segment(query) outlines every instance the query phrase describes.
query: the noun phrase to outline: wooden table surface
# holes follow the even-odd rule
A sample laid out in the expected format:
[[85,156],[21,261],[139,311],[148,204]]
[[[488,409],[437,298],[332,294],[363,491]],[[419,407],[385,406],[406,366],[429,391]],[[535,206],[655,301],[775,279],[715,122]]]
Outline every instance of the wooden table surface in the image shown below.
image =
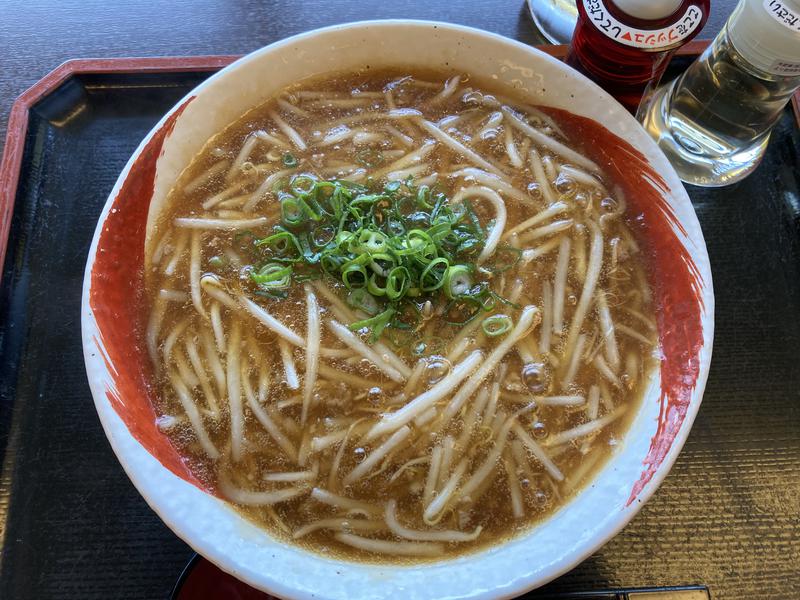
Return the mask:
[[[102,0],[0,0],[0,145],[4,140],[9,110],[15,98],[28,87],[64,61],[72,58],[181,55],[244,54],[282,38],[319,27],[358,20],[392,18],[430,19],[475,26],[532,44],[545,42],[534,26],[525,3],[519,0],[355,0],[132,0],[121,2]],[[711,15],[700,37],[711,38],[717,33],[736,4],[735,0],[714,0]]]

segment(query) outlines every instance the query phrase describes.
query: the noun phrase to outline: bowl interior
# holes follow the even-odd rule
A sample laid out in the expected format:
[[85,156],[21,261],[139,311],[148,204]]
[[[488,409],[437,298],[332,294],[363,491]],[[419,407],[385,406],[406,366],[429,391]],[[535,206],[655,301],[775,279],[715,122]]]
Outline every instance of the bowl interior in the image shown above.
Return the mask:
[[[100,218],[87,263],[83,303],[83,338],[87,370],[97,409],[111,444],[132,481],[160,517],[195,550],[254,587],[289,598],[406,597],[410,599],[437,597],[468,598],[511,597],[556,577],[590,554],[629,521],[667,473],[685,439],[700,402],[710,360],[713,331],[713,295],[706,247],[691,204],[671,166],[632,117],[598,87],[551,57],[508,39],[469,28],[430,22],[384,21],[338,26],[297,36],[250,54],[200,85],[154,128],[123,171]],[[128,298],[141,274],[147,235],[178,175],[214,134],[248,110],[298,80],[335,71],[364,68],[417,67],[468,73],[532,104],[567,110],[578,117],[571,127],[576,135],[594,137],[598,157],[609,165],[629,201],[629,210],[639,211],[653,233],[647,247],[660,313],[659,326],[663,358],[622,445],[592,483],[557,513],[523,535],[488,550],[438,563],[410,566],[345,563],[281,544],[199,486],[155,426],[148,399],[146,354],[128,342],[133,332]],[[681,328],[670,325],[670,319],[680,319]]]

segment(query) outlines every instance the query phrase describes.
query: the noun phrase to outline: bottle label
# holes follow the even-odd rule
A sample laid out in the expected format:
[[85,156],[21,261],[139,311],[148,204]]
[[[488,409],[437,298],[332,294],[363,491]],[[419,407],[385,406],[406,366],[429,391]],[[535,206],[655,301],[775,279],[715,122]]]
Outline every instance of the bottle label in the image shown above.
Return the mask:
[[[648,30],[638,29],[624,24],[615,18],[606,7],[603,0],[582,0],[584,8],[592,24],[605,35],[615,41],[631,47],[653,51],[662,51],[680,45],[683,40],[691,36],[698,28],[702,20],[703,13],[701,8],[695,5],[690,5],[681,17],[676,20],[672,25],[656,30]],[[775,2],[780,0],[771,0]]]
[[780,0],[763,0],[763,8],[777,21],[794,32],[800,32],[800,15],[793,10]]

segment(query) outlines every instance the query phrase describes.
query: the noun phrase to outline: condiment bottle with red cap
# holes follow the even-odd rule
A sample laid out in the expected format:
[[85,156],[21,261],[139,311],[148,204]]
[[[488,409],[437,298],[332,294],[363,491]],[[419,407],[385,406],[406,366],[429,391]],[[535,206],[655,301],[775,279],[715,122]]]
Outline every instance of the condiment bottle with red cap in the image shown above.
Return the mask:
[[672,55],[678,48],[692,39],[700,32],[709,15],[710,0],[577,0],[579,14],[568,56],[567,62],[606,90],[634,114],[645,92],[657,85]]

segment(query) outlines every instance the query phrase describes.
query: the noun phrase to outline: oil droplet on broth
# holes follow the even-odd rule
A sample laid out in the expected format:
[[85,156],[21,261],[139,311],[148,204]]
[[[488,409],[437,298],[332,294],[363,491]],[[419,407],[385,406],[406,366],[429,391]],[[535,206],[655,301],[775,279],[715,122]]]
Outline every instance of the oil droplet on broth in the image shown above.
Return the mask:
[[556,178],[555,187],[558,192],[563,195],[569,195],[575,191],[576,185],[574,180],[561,174]]
[[605,212],[609,213],[613,212],[617,210],[619,205],[618,205],[617,201],[609,197],[604,197],[600,202],[600,206]]
[[548,434],[546,426],[543,422],[537,420],[532,426],[532,430],[534,437],[540,439],[546,437]]
[[425,377],[429,385],[432,385],[440,381],[450,372],[451,366],[450,362],[446,358],[439,356],[432,356],[427,362],[425,370]]
[[523,382],[528,391],[534,394],[540,394],[549,388],[549,374],[544,364],[540,363],[528,363],[523,366],[521,374]]
[[535,200],[541,200],[543,197],[543,193],[541,187],[538,183],[530,183],[527,187],[527,191],[530,197]]

